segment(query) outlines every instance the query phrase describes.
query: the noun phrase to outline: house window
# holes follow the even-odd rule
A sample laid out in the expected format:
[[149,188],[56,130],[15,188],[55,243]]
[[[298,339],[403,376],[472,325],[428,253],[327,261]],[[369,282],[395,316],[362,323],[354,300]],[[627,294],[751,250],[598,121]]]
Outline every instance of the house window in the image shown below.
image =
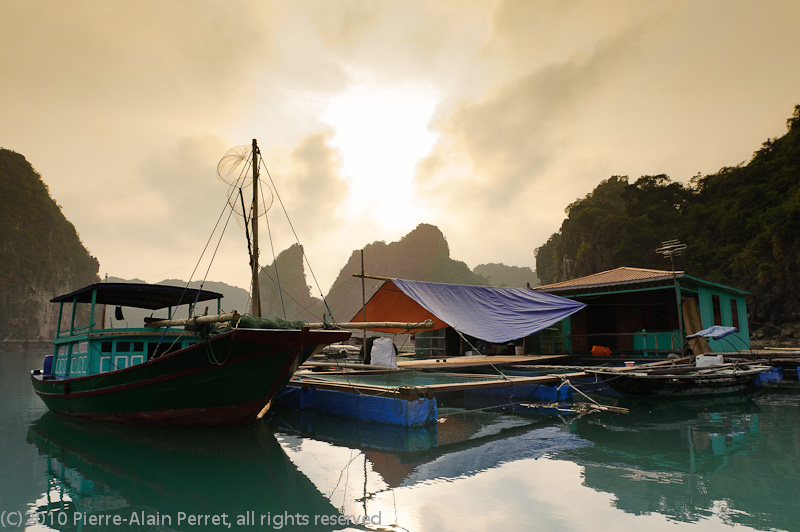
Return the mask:
[[717,295],[712,295],[712,301],[713,313],[714,325],[722,325],[721,308],[720,297]]
[[738,307],[737,302],[734,298],[730,300],[731,314],[732,326],[736,327],[740,332],[741,330],[738,313]]

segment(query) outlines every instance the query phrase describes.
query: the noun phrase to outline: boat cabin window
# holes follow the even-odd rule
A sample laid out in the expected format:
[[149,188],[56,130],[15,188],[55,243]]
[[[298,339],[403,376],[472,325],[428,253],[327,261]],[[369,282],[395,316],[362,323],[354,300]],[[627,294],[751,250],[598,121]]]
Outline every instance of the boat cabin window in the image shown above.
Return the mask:
[[86,374],[88,370],[88,366],[87,355],[73,355],[70,362],[70,368],[69,375],[79,375]]
[[55,365],[55,375],[65,375],[67,367],[68,351],[68,345],[62,345],[58,347]]
[[66,302],[61,305],[59,313],[60,320],[58,323],[58,337],[83,333],[91,330],[94,325],[95,329],[100,323],[96,315],[94,324],[91,323],[91,305],[79,303],[75,304]]
[[141,341],[117,341],[113,359],[113,367],[110,369],[123,369],[144,362],[146,354],[145,349],[145,342]]

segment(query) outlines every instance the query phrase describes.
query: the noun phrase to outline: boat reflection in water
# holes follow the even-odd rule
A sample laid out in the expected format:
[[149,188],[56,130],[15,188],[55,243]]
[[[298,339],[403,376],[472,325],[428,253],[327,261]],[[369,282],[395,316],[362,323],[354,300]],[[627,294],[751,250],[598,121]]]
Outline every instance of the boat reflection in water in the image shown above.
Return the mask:
[[781,446],[778,432],[787,429],[775,423],[775,412],[771,400],[765,402],[770,425],[763,434],[760,425],[762,406],[758,397],[733,395],[714,399],[692,400],[637,399],[622,404],[630,409],[630,415],[611,415],[603,414],[577,419],[571,424],[573,433],[593,444],[559,453],[554,458],[569,460],[583,466],[584,484],[597,491],[613,494],[617,508],[636,515],[660,514],[676,521],[695,523],[714,515],[730,526],[744,525],[761,530],[796,530],[800,515],[796,502],[799,474],[795,448]]
[[34,504],[28,519],[58,530],[128,530],[216,530],[246,527],[252,529],[293,529],[291,525],[301,525],[303,530],[334,530],[342,527],[320,524],[341,515],[288,458],[265,422],[259,422],[249,427],[227,429],[136,427],[112,425],[69,419],[47,413],[31,425],[27,440],[36,445],[47,462],[47,490]]

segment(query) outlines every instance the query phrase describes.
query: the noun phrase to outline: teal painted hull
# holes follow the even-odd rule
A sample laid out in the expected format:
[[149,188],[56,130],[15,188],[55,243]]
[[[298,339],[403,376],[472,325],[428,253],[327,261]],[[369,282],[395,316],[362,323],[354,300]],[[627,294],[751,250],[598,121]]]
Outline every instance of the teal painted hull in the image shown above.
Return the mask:
[[144,425],[228,426],[247,425],[264,415],[277,393],[283,389],[296,369],[318,349],[328,344],[346,340],[351,334],[343,331],[237,329],[206,341],[149,361],[123,369],[89,376],[66,378],[37,374],[30,376],[35,391],[52,412],[80,418]]

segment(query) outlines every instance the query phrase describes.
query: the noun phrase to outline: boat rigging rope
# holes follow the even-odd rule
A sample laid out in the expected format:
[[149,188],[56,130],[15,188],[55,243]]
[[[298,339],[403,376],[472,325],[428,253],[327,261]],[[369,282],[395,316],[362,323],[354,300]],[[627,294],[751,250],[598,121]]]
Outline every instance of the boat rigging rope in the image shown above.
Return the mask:
[[318,290],[321,299],[333,321],[333,315],[322,292],[321,288],[303,247],[300,243],[299,238],[281,198],[269,171],[264,162],[263,158],[259,158],[265,172],[268,177],[273,190],[283,210],[290,227],[295,237],[297,244],[301,247],[301,251]]
[[[275,254],[274,243],[271,231],[271,227],[269,221],[268,213],[264,212],[264,217],[267,224],[270,246],[273,258],[274,270],[275,268],[276,283],[278,287],[283,315],[284,319],[288,319],[286,312],[286,308],[283,295],[284,291],[281,285],[280,280],[277,259]],[[263,197],[263,187],[261,187],[262,195]]]
[[[226,220],[225,224],[222,229],[222,231],[215,247],[204,276],[200,284],[200,289],[201,291],[206,281],[212,265],[221,244],[222,238],[227,227],[233,214],[233,210],[231,209]],[[198,291],[197,297],[199,300],[200,293]],[[194,303],[197,304],[197,298]]]
[[[477,348],[457,329],[454,326],[453,328],[459,335],[475,352],[479,352]],[[490,363],[490,367],[496,371],[502,378],[504,380],[509,380],[507,376],[495,365]]]
[[[338,297],[340,304],[347,301],[347,297],[350,292],[357,284],[352,277],[348,277],[337,285],[332,286],[328,294],[329,296],[344,287],[348,288],[345,293]],[[326,306],[327,308],[327,301]]]
[[[219,227],[225,213],[235,192],[231,191],[219,216],[190,276],[184,287],[180,300],[183,301],[183,297],[186,293],[193,278],[198,269],[203,258],[211,243],[213,237]],[[191,312],[195,308],[214,259],[218,250],[231,217],[233,213],[233,209],[231,209],[220,233],[219,239],[209,262],[209,266],[203,279],[200,283],[200,287],[194,301],[191,306]],[[157,350],[163,342],[166,332],[170,329],[169,323],[162,331],[161,335],[157,344]],[[179,305],[175,305],[168,317],[171,322],[177,312]],[[176,339],[170,347],[174,346]]]
[[284,319],[292,320],[300,316],[303,312],[307,312],[312,315],[313,315],[321,321],[325,321],[323,317],[319,317],[311,310],[311,306],[305,305],[305,306],[288,292],[282,288],[278,282],[269,275],[265,268],[262,272],[264,276],[276,285],[281,293],[283,299],[283,293],[296,304],[299,310],[291,317],[287,317],[284,310]]

